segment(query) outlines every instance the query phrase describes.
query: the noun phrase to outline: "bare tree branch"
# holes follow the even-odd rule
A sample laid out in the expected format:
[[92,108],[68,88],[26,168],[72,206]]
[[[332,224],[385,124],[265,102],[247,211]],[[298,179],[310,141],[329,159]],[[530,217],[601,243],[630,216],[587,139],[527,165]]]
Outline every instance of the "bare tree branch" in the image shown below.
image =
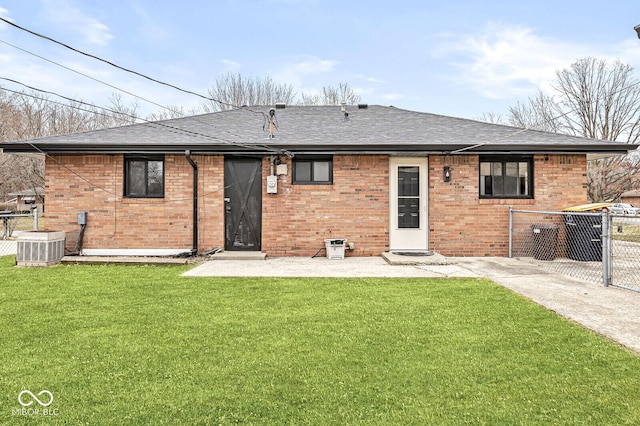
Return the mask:
[[[574,63],[568,68],[557,72],[555,81],[552,85],[554,96],[546,95],[540,92],[534,97],[529,99],[527,104],[518,104],[510,109],[509,123],[521,127],[581,136],[597,139],[633,143],[640,141],[640,81],[633,77],[633,68],[616,60],[611,66],[606,61],[593,58],[584,58]],[[590,201],[609,201],[618,200],[622,192],[637,188],[640,174],[640,163],[637,154],[621,157],[613,157],[591,161],[588,166],[588,184],[587,193]]]
[[[91,130],[133,123],[137,116],[137,104],[126,106],[119,95],[113,95],[111,99],[112,107],[108,111],[76,101],[59,102],[50,100],[47,96],[37,92],[10,92],[0,89],[0,140],[16,140]],[[34,189],[44,186],[44,159],[40,156],[24,156],[0,154],[0,201],[4,200],[8,193],[26,189]]]
[[210,97],[216,100],[203,104],[203,108],[205,112],[209,112],[232,109],[240,106],[273,105],[280,102],[291,104],[295,98],[295,93],[292,86],[287,84],[279,84],[273,81],[270,77],[260,78],[246,78],[239,74],[228,73],[218,77],[213,87],[209,89],[209,93]]
[[355,92],[348,83],[339,83],[338,87],[328,86],[324,86],[322,89],[322,93],[312,94],[301,93],[301,98],[298,102],[299,105],[339,105],[343,103],[350,105],[354,105],[360,103],[361,99],[360,95]]

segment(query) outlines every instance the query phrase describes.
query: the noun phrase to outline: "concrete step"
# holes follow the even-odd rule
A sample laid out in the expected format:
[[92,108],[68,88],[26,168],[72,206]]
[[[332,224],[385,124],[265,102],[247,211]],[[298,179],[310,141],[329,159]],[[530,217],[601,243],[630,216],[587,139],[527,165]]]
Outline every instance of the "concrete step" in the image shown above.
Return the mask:
[[450,265],[455,263],[455,262],[437,253],[433,252],[415,253],[416,254],[402,252],[402,254],[394,252],[384,252],[381,257],[391,265]]
[[211,260],[266,260],[266,253],[249,251],[230,251],[226,252],[221,252],[217,253],[210,257]]

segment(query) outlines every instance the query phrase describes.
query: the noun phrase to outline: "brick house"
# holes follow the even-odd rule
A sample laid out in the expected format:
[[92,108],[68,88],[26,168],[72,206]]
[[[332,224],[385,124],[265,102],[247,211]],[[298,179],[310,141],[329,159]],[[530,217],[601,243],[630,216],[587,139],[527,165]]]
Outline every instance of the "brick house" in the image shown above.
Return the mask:
[[505,256],[508,252],[508,207],[536,210],[555,210],[586,202],[586,168],[589,155],[623,155],[637,146],[530,130],[381,106],[279,106],[273,107],[251,107],[159,122],[0,144],[8,153],[46,152],[47,229],[71,231],[77,228],[77,212],[88,212],[83,254],[128,254],[165,255],[183,252],[206,252],[212,249],[261,251],[270,256],[310,256],[322,249],[326,238],[344,238],[355,246],[347,256],[374,256],[386,251],[434,251],[447,256]]
[[627,203],[632,204],[635,206],[640,206],[640,191],[636,190],[630,190],[632,191],[627,191],[621,194],[621,200],[619,200],[623,203]]
[[31,211],[32,206],[36,206],[42,214],[44,210],[44,201],[45,197],[44,192],[44,188],[40,186],[37,187],[9,193],[10,200],[15,200],[15,211]]

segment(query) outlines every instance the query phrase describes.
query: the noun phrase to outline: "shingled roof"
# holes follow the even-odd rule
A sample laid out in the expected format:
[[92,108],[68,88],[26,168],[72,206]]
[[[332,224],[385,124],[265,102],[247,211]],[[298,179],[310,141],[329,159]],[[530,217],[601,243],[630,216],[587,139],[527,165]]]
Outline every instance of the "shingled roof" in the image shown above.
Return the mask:
[[[343,106],[290,106],[275,108],[267,106],[247,107],[195,116],[43,138],[0,143],[5,152],[88,153],[125,153],[132,152],[175,153],[189,150],[193,153],[271,153],[283,150],[294,153],[469,153],[589,153],[624,154],[638,147],[634,145],[525,129],[433,114],[375,105]],[[269,131],[269,111],[274,108],[276,127],[272,138]]]

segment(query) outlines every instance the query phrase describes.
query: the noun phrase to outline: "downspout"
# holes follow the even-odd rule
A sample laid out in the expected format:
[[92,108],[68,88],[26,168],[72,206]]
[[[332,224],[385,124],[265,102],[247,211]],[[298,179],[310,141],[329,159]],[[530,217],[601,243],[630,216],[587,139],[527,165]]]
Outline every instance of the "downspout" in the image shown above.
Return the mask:
[[192,255],[196,255],[198,252],[198,167],[196,163],[192,160],[190,150],[185,150],[185,156],[187,160],[193,168],[193,242]]

